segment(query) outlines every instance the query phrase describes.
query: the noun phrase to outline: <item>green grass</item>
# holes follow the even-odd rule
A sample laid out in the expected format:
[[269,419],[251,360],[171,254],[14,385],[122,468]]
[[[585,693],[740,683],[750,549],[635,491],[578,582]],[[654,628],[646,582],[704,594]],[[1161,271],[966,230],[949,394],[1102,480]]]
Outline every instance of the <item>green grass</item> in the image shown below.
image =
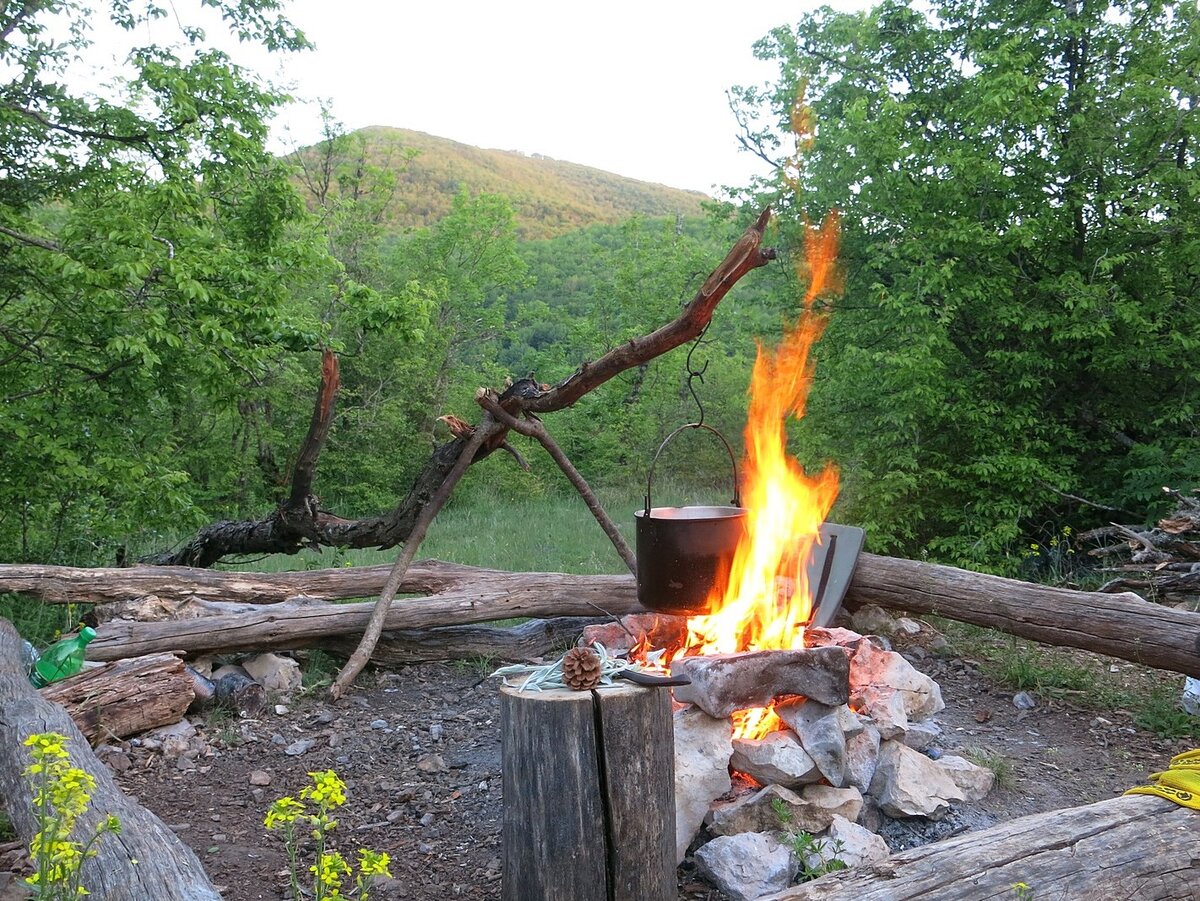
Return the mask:
[[1002,753],[984,748],[972,748],[965,751],[965,756],[971,761],[977,765],[992,771],[995,776],[995,783],[997,787],[1006,789],[1012,787],[1015,783],[1015,771],[1012,761]]
[[1190,715],[1181,707],[1182,677],[1165,686],[1129,685],[1120,673],[1114,674],[1097,659],[1064,649],[1048,648],[985,628],[939,619],[937,624],[950,641],[952,650],[959,656],[979,660],[983,671],[998,682],[1016,691],[1033,691],[1045,697],[1065,699],[1103,714],[1116,710],[1130,711],[1134,725],[1167,739],[1200,737],[1200,717]]

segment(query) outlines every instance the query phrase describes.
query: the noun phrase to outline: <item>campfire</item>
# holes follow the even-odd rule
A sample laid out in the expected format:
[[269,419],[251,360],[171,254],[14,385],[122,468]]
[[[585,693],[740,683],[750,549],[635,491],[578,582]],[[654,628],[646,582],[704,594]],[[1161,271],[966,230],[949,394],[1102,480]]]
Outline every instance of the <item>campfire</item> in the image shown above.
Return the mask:
[[[787,451],[786,421],[802,416],[812,380],[812,348],[829,316],[818,300],[836,291],[837,218],[808,229],[801,274],[808,285],[800,317],[775,350],[760,347],[753,373],[745,439],[742,490],[747,519],[726,572],[720,572],[703,615],[630,615],[618,625],[590,627],[582,640],[629,650],[629,658],[666,669],[691,683],[674,688],[677,860],[682,860],[703,825],[711,839],[696,850],[697,864],[724,888],[721,860],[729,843],[756,842],[733,855],[769,859],[760,844],[781,829],[780,810],[797,827],[834,841],[852,864],[887,856],[888,847],[874,832],[886,818],[945,816],[953,802],[979,799],[991,788],[991,774],[934,746],[940,730],[930,717],[944,707],[938,686],[891,649],[887,640],[814,624],[815,599],[827,586],[814,584],[812,560],[819,551],[832,561],[833,526],[824,523],[838,494],[838,473],[831,463],[812,476]],[[784,850],[777,882],[786,885],[794,858]]]

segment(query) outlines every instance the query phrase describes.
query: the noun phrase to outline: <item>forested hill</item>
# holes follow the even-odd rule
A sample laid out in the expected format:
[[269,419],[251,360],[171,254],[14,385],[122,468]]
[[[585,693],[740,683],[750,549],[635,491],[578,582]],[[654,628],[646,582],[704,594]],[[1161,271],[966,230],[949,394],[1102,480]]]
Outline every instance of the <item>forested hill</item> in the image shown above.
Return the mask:
[[[429,226],[448,213],[454,196],[462,189],[507,196],[514,207],[520,237],[527,239],[554,237],[593,224],[616,224],[635,214],[650,216],[699,216],[704,194],[644,182],[577,164],[519,152],[485,149],[406,129],[377,126],[353,132],[340,141],[342,154],[349,153],[369,165],[396,172],[395,195],[388,214],[397,226]],[[295,157],[310,172],[319,172],[327,145],[320,144],[299,151]]]

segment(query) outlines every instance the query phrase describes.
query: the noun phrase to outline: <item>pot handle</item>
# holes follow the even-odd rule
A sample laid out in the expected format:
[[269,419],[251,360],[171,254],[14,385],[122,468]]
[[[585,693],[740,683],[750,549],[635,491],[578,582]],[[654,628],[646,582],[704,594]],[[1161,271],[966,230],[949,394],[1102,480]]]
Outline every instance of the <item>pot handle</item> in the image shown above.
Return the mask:
[[647,486],[644,498],[645,504],[645,515],[649,517],[651,509],[651,490],[654,471],[659,458],[668,444],[680,433],[688,429],[704,429],[712,433],[719,439],[729,455],[733,474],[733,506],[741,507],[740,494],[736,461],[730,445],[721,432],[709,425],[702,423],[687,423],[677,428],[664,439],[653,458],[647,479]]

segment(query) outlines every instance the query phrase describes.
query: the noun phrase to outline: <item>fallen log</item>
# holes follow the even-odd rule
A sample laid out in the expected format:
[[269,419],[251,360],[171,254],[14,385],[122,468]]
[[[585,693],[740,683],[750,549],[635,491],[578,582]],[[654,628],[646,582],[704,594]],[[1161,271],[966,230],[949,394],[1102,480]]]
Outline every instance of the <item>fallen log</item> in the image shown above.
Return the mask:
[[[552,653],[557,654],[572,645],[586,626],[607,620],[578,617],[556,617],[551,619],[536,619],[511,627],[483,626],[452,626],[421,630],[397,630],[383,633],[372,655],[372,661],[377,664],[395,666],[426,662],[472,659],[486,659],[508,662],[518,662]],[[350,637],[338,637],[319,643],[320,648],[341,656],[348,656],[357,647],[357,640]]]
[[[299,596],[327,601],[377,597],[381,591],[392,564],[277,573],[228,572],[182,566],[137,566],[125,568],[79,568],[22,564],[0,564],[0,592],[10,592],[37,598],[42,602],[60,604],[103,604],[153,596],[165,601],[185,602],[196,598],[216,601],[261,604],[281,603]],[[427,594],[486,579],[502,578],[510,573],[430,560],[414,562],[398,589],[402,593]]]
[[76,675],[41,689],[42,697],[62,706],[81,731],[92,744],[124,738],[153,728],[179,722],[194,699],[193,682],[181,659],[171,654],[155,654],[131,659],[122,659],[99,667],[87,669]]
[[128,901],[132,899],[172,899],[176,901],[220,901],[220,894],[211,883],[194,853],[186,847],[162,821],[120,791],[106,766],[95,757],[83,735],[63,708],[41,697],[29,683],[20,659],[21,639],[10,623],[0,618],[0,795],[19,839],[28,844],[39,829],[33,811],[30,781],[22,775],[30,762],[23,741],[33,733],[56,732],[66,736],[71,765],[87,772],[96,780],[89,806],[76,825],[80,835],[89,835],[109,813],[120,818],[121,834],[104,836],[94,847],[95,854],[82,863],[82,879],[93,901]]
[[1142,795],[1118,797],[1094,804],[1023,817],[989,828],[893,855],[878,864],[835,873],[770,896],[760,901],[813,901],[852,898],[856,901],[971,901],[1016,897],[1014,886],[1027,885],[1026,897],[1040,899],[1100,899],[1137,898],[1146,901],[1190,901],[1200,896],[1200,815],[1164,799]]
[[952,567],[866,554],[861,554],[844,602],[851,609],[871,603],[890,609],[939,616],[991,628],[1047,644],[1082,649],[1160,669],[1192,675],[1200,672],[1200,614],[1150,603],[1133,593],[1084,592],[977,573]]
[[[274,605],[190,619],[149,622],[114,620],[98,626],[98,637],[88,645],[88,659],[109,660],[150,653],[177,652],[189,654],[314,647],[334,635],[361,634],[373,610],[374,604],[337,604],[301,599]],[[422,629],[528,617],[618,615],[644,611],[637,602],[629,576],[568,576],[552,573],[506,573],[503,578],[430,596],[393,601],[384,624],[385,630]],[[619,589],[627,582],[631,583],[624,592]]]
[[[240,648],[309,646],[321,639],[364,627],[363,605],[340,605],[327,610],[288,598],[303,596],[336,599],[374,596],[384,587],[389,565],[293,573],[222,573],[186,568],[139,567],[131,569],[71,570],[55,567],[0,566],[0,588],[68,603],[151,594],[191,601],[192,613],[217,616],[190,624],[105,624],[89,649],[89,658],[103,660],[178,649],[193,653]],[[1052,645],[1077,648],[1188,675],[1200,672],[1200,614],[1149,603],[1133,593],[1082,592],[971,572],[952,567],[862,553],[844,603],[852,609],[867,604],[964,621]],[[392,630],[468,624],[511,617],[638,613],[634,579],[627,575],[583,576],[546,573],[515,573],[424,561],[409,568],[401,592],[439,592],[430,597],[395,601],[386,628]],[[247,601],[271,599],[276,605],[238,614],[201,598]],[[187,644],[172,644],[172,635],[187,636]],[[132,573],[136,577],[123,590],[122,579]]]

